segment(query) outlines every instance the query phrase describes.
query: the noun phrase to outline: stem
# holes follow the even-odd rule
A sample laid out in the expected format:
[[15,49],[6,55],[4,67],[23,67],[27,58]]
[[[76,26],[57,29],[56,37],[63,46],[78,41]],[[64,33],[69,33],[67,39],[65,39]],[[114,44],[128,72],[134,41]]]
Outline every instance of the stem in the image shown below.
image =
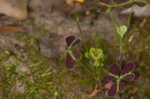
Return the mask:
[[70,49],[71,49],[76,40],[73,40],[69,47],[67,48]]
[[76,19],[76,23],[79,30],[80,34],[82,34],[82,32],[79,21],[80,20]]
[[120,38],[117,32],[117,29],[118,25],[116,24],[114,18],[113,20],[112,12],[110,12],[110,17],[112,21],[112,24],[114,28],[116,33],[117,40],[119,43]]
[[80,25],[79,21],[79,17],[77,15],[75,21],[76,21],[77,27],[78,28],[81,35],[81,38],[84,38],[83,32]]
[[132,72],[128,72],[130,73],[127,73],[123,75],[120,76],[120,79],[122,79],[127,76],[132,74]]
[[76,40],[73,40],[69,47],[68,47],[67,51],[70,56],[71,56],[74,61],[76,61],[76,58],[73,54],[73,53],[71,49]]
[[123,54],[123,44],[121,36],[120,39],[120,56],[121,54],[122,52]]
[[95,69],[95,79],[98,80],[98,71],[97,73],[98,68],[96,66]]
[[109,72],[103,68],[103,71],[106,73],[110,76],[114,77],[115,79],[119,79],[119,76],[117,75],[115,75]]
[[128,27],[130,27],[131,20],[132,16],[133,8],[132,6],[130,13],[129,12],[128,23]]
[[76,61],[76,57],[73,55],[72,50],[68,49],[70,50],[67,51],[68,53],[74,61]]
[[117,79],[117,91],[116,91],[118,94],[119,90],[120,86],[119,88],[120,79]]
[[129,1],[119,4],[109,4],[102,2],[98,2],[97,5],[100,6],[105,6],[109,8],[116,7],[121,7],[129,4],[136,3],[145,3],[146,5],[147,1],[145,0],[141,1],[129,0]]

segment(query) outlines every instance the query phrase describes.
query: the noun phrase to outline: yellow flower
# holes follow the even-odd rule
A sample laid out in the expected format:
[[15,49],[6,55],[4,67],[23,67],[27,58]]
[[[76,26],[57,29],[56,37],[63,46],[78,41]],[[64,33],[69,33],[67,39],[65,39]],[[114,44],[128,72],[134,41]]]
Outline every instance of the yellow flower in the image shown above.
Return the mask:
[[75,0],[76,2],[83,3],[85,1],[83,0]]

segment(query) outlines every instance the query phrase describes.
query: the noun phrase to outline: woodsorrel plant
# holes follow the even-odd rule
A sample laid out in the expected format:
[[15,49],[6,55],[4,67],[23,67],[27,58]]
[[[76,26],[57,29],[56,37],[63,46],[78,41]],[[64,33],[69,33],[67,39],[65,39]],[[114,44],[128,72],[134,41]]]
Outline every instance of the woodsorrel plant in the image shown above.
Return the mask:
[[[119,65],[121,66],[117,66],[117,64],[112,64],[109,69],[109,71],[103,70],[110,76],[104,76],[103,80],[101,81],[104,83],[112,82],[112,84],[111,88],[108,89],[108,94],[109,96],[113,96],[120,91],[122,91],[124,88],[126,83],[128,83],[130,81],[136,81],[138,79],[139,75],[139,73],[134,71],[138,66],[136,64],[123,62],[120,64]],[[118,67],[121,67],[119,70]]]
[[80,59],[80,53],[74,50],[73,49],[73,48],[76,44],[77,46],[79,42],[80,44],[80,40],[78,38],[76,41],[75,36],[70,36],[66,38],[67,48],[66,62],[67,69],[68,68],[72,68],[75,63],[76,62],[79,57]]
[[102,49],[100,48],[90,48],[89,51],[85,52],[85,57],[89,59],[89,63],[91,66],[91,73],[94,79],[96,80],[100,80],[101,76],[101,72],[100,74],[101,70],[102,66],[103,68],[104,62],[104,54]]
[[[122,57],[119,58],[119,62],[117,65],[117,60],[110,66],[108,70],[107,69],[104,64],[105,56],[102,48],[92,47],[87,50],[89,51],[84,52],[83,55],[80,55],[78,51],[76,54],[74,50],[72,50],[73,46],[77,45],[80,41],[79,39],[75,39],[75,37],[74,36],[70,36],[66,38],[66,41],[68,46],[67,50],[67,54],[66,63],[67,67],[72,68],[73,66],[81,56],[83,56],[88,59],[88,64],[92,67],[88,68],[86,65],[86,63],[82,63],[82,67],[90,74],[91,74],[95,81],[99,82],[99,84],[103,75],[102,76],[102,72],[109,76],[104,76],[102,82],[106,84],[111,82],[111,84],[109,88],[104,86],[105,89],[108,89],[107,92],[109,96],[113,96],[117,93],[121,92],[124,88],[124,86],[130,82],[131,81],[136,81],[139,76],[139,73],[135,71],[137,67],[137,65],[131,62],[132,63],[128,63],[128,61],[123,61]],[[124,25],[120,26],[116,24],[115,20],[113,19],[111,9],[115,7],[120,7],[125,6],[130,4],[141,3],[146,3],[146,0],[98,0],[100,1],[96,4],[99,6],[100,6],[100,10],[105,12],[109,14],[112,20],[112,23],[116,32],[117,39],[118,43],[119,47],[118,45],[120,55],[121,57],[124,53],[125,48],[125,44],[124,40],[128,31],[129,25],[130,27],[131,13],[130,14],[128,20],[128,25]]]

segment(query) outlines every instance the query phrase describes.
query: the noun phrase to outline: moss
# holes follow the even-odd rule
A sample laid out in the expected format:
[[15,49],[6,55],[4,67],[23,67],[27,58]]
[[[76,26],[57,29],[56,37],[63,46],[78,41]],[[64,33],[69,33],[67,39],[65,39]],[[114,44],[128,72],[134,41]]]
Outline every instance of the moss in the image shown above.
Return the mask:
[[[19,35],[21,43],[22,41],[26,43],[24,47],[23,46],[24,51],[22,54],[26,53],[25,54],[27,58],[20,56],[11,55],[11,52],[7,51],[1,49],[0,60],[0,76],[1,82],[0,86],[1,86],[3,93],[3,99],[7,98],[8,99],[12,99],[10,98],[15,97],[15,99],[29,99],[37,97],[50,97],[52,93],[56,90],[55,89],[52,84],[52,77],[53,73],[51,68],[50,66],[50,62],[45,57],[41,56],[39,52],[39,48],[37,40],[27,35],[24,35],[20,37],[20,35]],[[22,93],[18,92],[18,90],[17,86],[18,82],[25,88],[23,88],[24,92]],[[18,68],[27,68],[27,71],[20,71],[20,69]],[[26,67],[19,67],[22,66],[22,65]],[[23,65],[24,64],[25,64],[27,65]]]
[[133,31],[131,35],[133,36],[133,38],[131,44],[130,42],[127,48],[126,56],[128,59],[129,60],[135,61],[139,63],[139,69],[137,71],[141,73],[139,82],[143,82],[143,81],[145,82],[143,86],[140,85],[139,88],[139,92],[137,96],[140,97],[144,97],[142,96],[149,97],[150,97],[149,94],[149,89],[147,89],[149,85],[146,83],[150,83],[149,74],[150,76],[149,68],[150,70],[150,60],[149,62],[150,56],[150,28],[147,27],[150,27],[149,22],[150,24],[150,18],[145,18],[147,19],[142,20],[144,19],[135,19],[135,22],[133,19],[133,23],[132,25],[134,32]]
[[[64,59],[65,58],[61,57],[57,59],[58,65],[57,67],[53,68],[50,63],[50,60],[40,55],[39,48],[39,46],[37,40],[30,36],[26,34],[19,34],[18,37],[20,41],[25,43],[25,46],[24,46],[20,48],[19,46],[18,52],[20,51],[19,49],[23,49],[23,52],[19,52],[22,54],[25,54],[25,56],[19,56],[14,54],[14,55],[9,51],[0,49],[1,50],[0,57],[0,78],[1,83],[0,87],[2,88],[3,94],[3,99],[10,99],[15,96],[15,99],[30,99],[38,97],[38,99],[46,99],[53,96],[54,92],[58,91],[58,98],[62,99],[62,95],[64,97],[69,97],[74,94],[74,90],[78,90],[82,87],[84,87],[86,92],[88,91],[92,91],[92,87],[95,83],[86,75],[85,76],[77,65],[76,68],[69,70],[64,66]],[[18,91],[18,87],[18,83],[22,85],[19,88],[23,86],[23,92]],[[80,96],[80,92],[75,94],[76,98],[79,99]],[[23,71],[22,68],[27,68]]]

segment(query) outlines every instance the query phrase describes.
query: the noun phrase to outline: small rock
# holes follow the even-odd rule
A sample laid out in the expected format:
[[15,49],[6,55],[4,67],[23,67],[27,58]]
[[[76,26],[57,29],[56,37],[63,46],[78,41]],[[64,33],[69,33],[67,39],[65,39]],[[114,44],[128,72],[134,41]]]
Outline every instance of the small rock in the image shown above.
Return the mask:
[[25,85],[20,82],[17,82],[16,85],[16,91],[20,93],[24,93],[25,89]]
[[132,10],[134,15],[134,16],[139,17],[149,17],[150,15],[150,3],[146,4],[145,6],[141,7],[137,5],[133,5],[132,7],[125,10],[120,13],[122,14],[129,14]]
[[11,17],[15,18],[19,20],[23,20],[27,18],[27,6],[28,0],[0,0],[0,13]]

